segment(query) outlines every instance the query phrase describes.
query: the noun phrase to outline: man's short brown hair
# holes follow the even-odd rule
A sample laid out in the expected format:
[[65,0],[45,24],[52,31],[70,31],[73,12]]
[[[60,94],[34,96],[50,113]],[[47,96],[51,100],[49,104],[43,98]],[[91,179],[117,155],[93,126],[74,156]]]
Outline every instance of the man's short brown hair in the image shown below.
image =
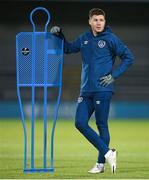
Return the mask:
[[92,8],[89,12],[89,18],[90,18],[94,15],[103,15],[105,18],[105,13],[102,9],[96,8]]

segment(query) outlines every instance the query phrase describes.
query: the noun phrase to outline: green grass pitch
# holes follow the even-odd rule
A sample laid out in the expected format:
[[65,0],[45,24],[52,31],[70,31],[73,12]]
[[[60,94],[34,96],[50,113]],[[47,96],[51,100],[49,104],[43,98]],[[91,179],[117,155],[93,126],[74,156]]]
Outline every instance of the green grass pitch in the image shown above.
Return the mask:
[[[23,131],[22,124],[21,120],[12,120],[6,119],[4,120],[0,120],[0,178],[18,178],[22,179],[24,178],[28,179],[35,178],[42,179],[46,178],[51,179],[145,179],[149,178],[149,121],[141,120],[142,119],[136,121],[132,120],[121,121],[117,120],[110,120],[109,125],[110,130],[111,134],[111,140],[110,147],[115,147],[118,151],[118,162],[117,171],[115,174],[111,174],[109,166],[106,163],[106,171],[101,174],[89,174],[87,171],[95,164],[97,156],[97,152],[95,148],[87,142],[87,140],[75,129],[73,121],[63,120],[58,120],[55,133],[55,172],[51,174],[47,173],[23,174],[23,145],[24,147],[23,138]],[[43,136],[43,125],[42,121],[37,121],[35,128],[35,162],[38,167],[42,166]],[[48,138],[50,135],[50,131],[51,121],[48,125]],[[96,129],[93,119],[90,123],[91,126]],[[30,136],[30,127],[28,121],[27,125],[28,129],[28,133]],[[49,145],[48,147],[48,153],[49,151]],[[49,137],[48,140],[49,143]],[[29,165],[29,159],[28,162]]]

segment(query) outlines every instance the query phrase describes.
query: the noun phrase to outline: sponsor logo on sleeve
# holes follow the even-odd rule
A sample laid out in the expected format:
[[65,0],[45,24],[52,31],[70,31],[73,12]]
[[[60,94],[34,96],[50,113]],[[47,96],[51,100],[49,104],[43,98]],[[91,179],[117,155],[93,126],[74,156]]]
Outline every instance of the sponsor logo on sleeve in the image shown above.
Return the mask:
[[97,103],[99,106],[100,102],[101,101],[96,101],[96,105]]
[[78,97],[78,101],[77,99],[78,103],[81,103],[83,101],[83,97]]

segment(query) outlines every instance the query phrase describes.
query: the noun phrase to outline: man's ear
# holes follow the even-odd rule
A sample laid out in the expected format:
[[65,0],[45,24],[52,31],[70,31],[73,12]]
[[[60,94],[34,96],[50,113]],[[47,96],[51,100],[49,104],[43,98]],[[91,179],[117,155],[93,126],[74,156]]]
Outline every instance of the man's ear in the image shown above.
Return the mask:
[[90,17],[88,21],[89,25],[91,25],[91,21]]

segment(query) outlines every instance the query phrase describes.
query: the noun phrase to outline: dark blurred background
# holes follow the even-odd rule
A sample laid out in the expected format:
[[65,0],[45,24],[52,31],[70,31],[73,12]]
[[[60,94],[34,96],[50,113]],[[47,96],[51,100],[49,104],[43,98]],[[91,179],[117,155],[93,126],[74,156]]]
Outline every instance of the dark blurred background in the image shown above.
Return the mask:
[[[128,46],[134,54],[135,58],[135,63],[128,71],[115,82],[115,90],[116,92],[113,97],[113,108],[117,109],[114,112],[112,117],[117,117],[115,113],[123,110],[127,115],[130,110],[130,117],[136,117],[138,116],[148,118],[149,116],[149,14],[149,1],[137,0],[127,1],[129,0],[117,1],[112,0],[98,1],[67,1],[62,0],[48,1],[13,1],[15,0],[7,1],[0,1],[0,50],[1,54],[0,59],[0,117],[5,117],[4,109],[13,109],[13,105],[18,108],[16,89],[16,58],[15,39],[17,33],[27,31],[33,31],[29,19],[29,15],[32,9],[39,6],[43,6],[49,10],[51,15],[51,22],[49,26],[49,31],[52,26],[56,25],[61,27],[68,41],[74,40],[76,38],[83,32],[88,30],[88,13],[91,8],[97,7],[102,9],[106,12],[107,20],[107,24],[111,26],[114,33],[118,35]],[[80,54],[65,55],[65,60],[63,72],[63,87],[62,102],[75,102],[79,94],[80,83],[81,59]],[[38,29],[41,30],[45,21],[46,17],[38,15],[36,19]],[[55,91],[51,93],[48,98],[54,99]],[[26,91],[24,95],[25,99],[28,100],[28,92]],[[40,99],[40,90],[36,97]],[[9,117],[14,115],[11,111]],[[7,110],[6,112],[7,116],[9,114]],[[123,117],[124,112],[120,115]],[[117,59],[117,64],[120,62]],[[132,114],[133,111],[134,116]]]

